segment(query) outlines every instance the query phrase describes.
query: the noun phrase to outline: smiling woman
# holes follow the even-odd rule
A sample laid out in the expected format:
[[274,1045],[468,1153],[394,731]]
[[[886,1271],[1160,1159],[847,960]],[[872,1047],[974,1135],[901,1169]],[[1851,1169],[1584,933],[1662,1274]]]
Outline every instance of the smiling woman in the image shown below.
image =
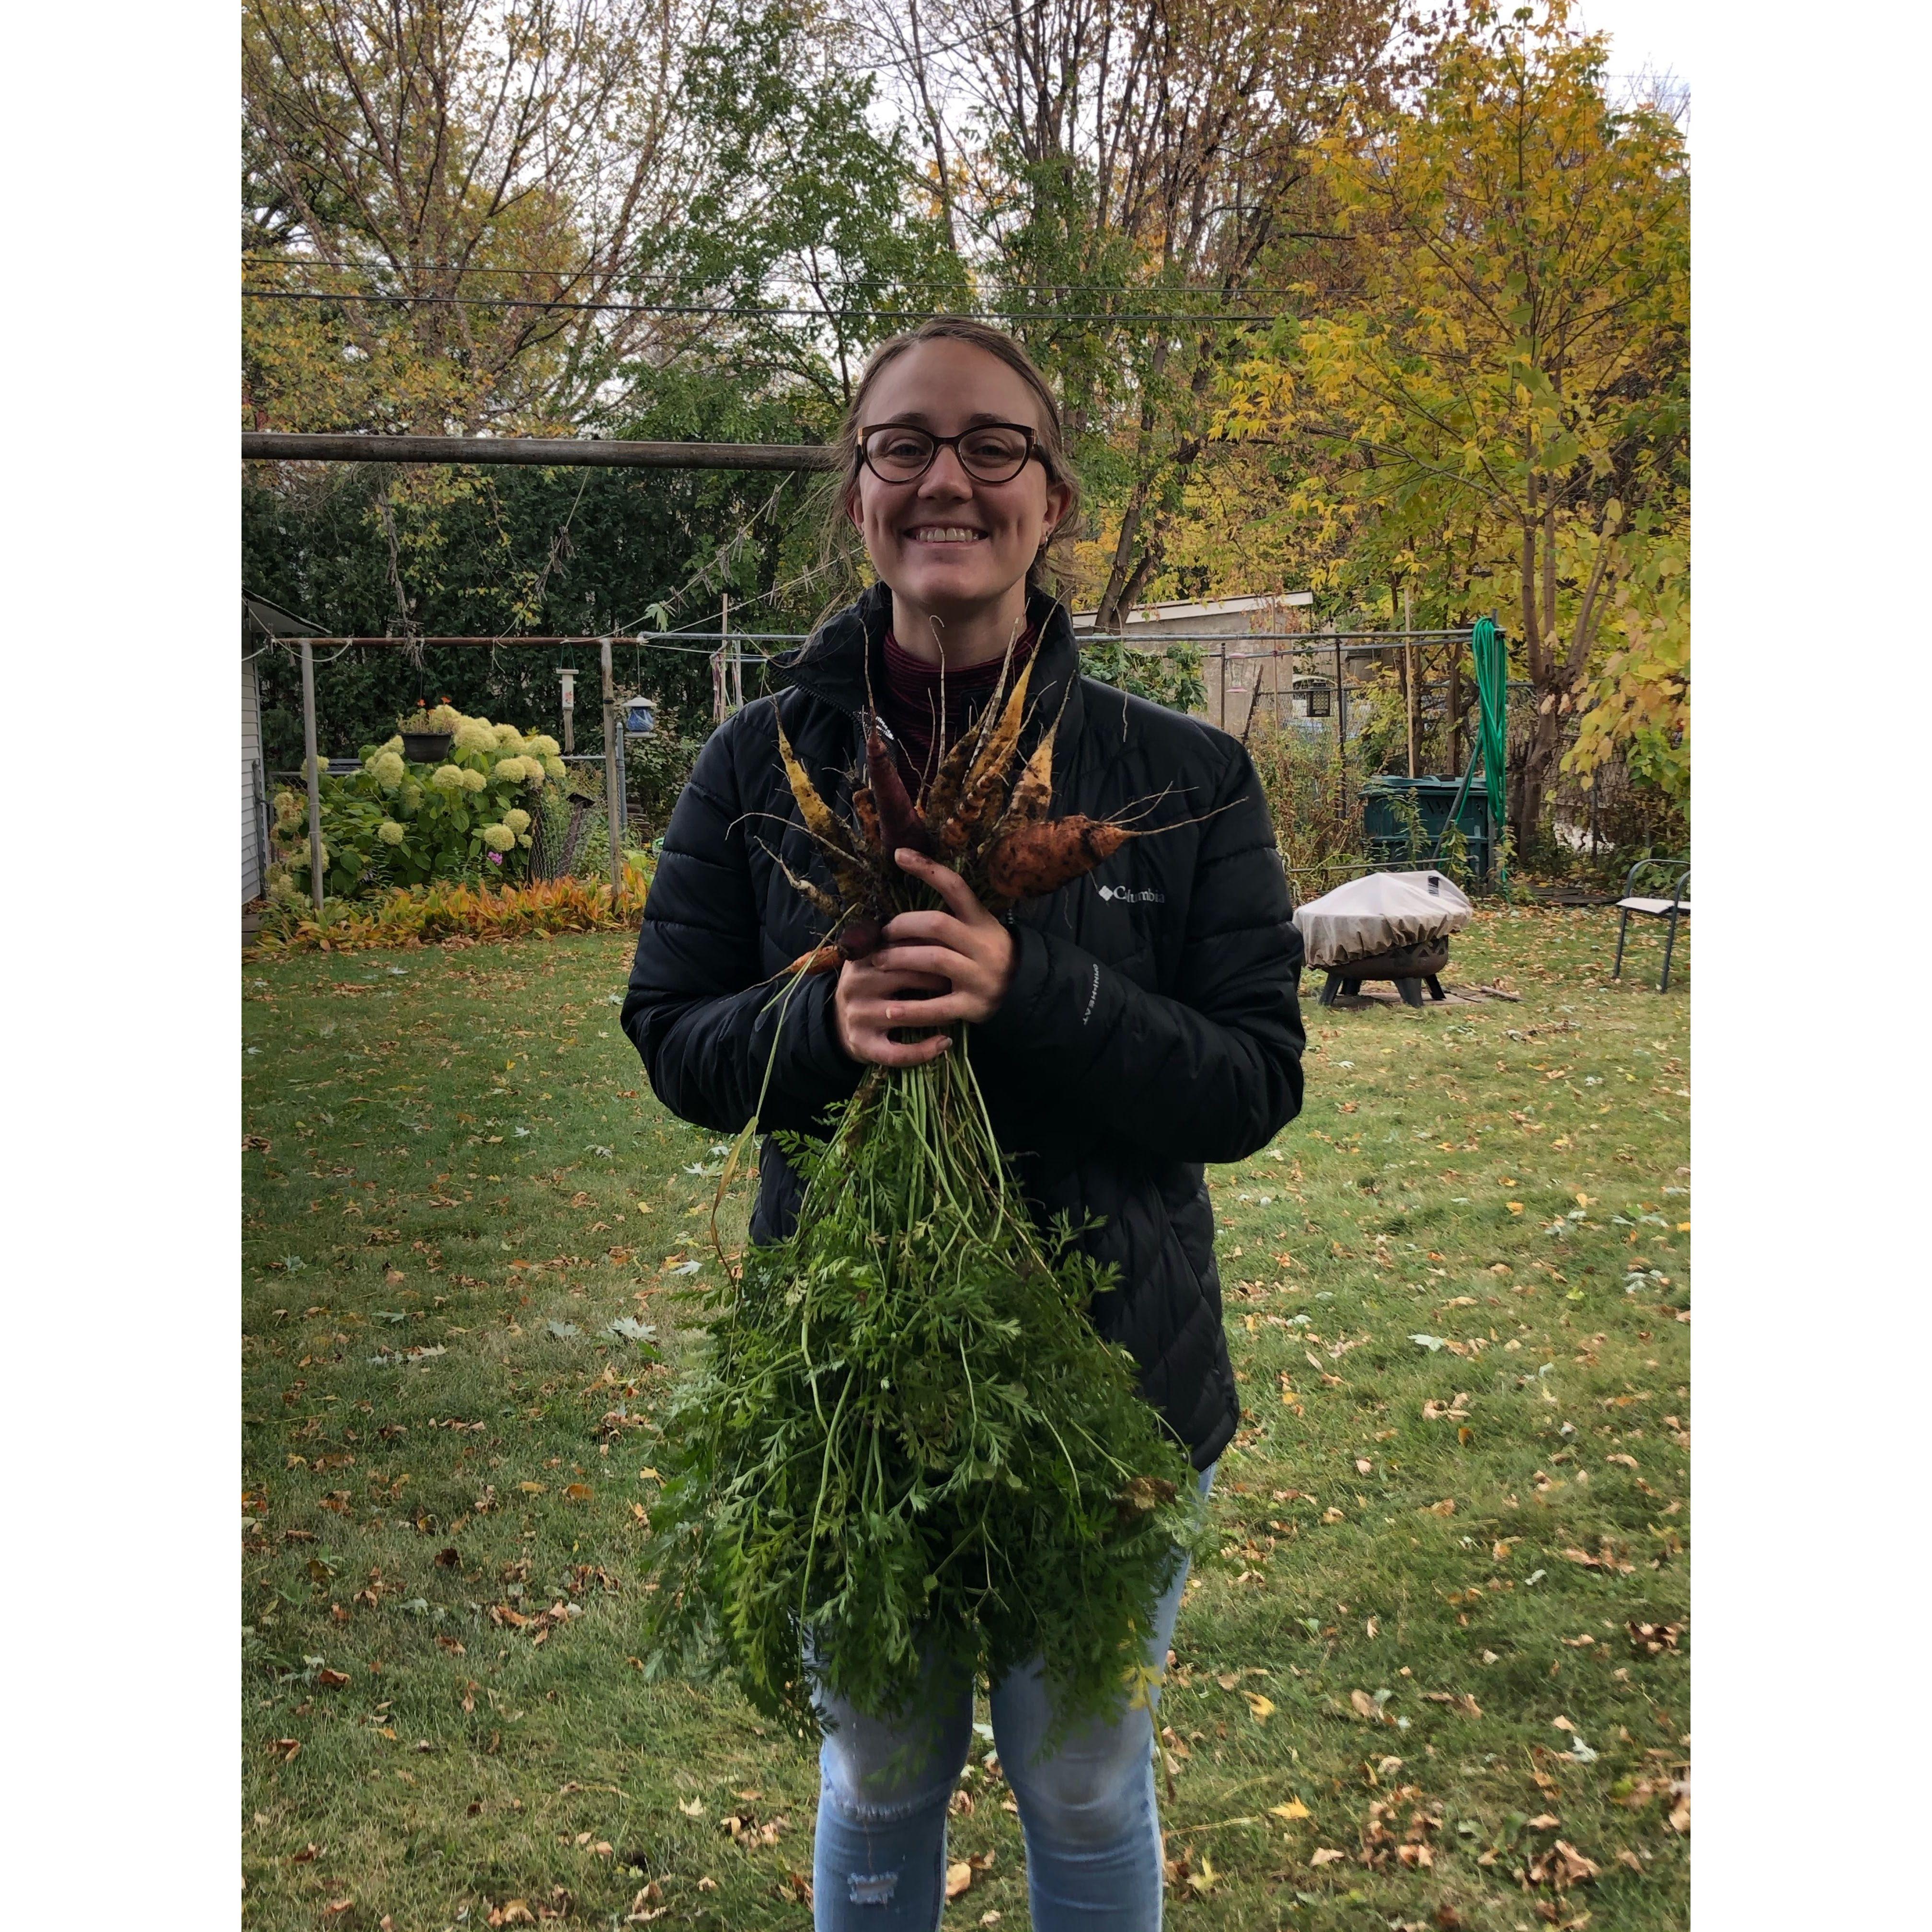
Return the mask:
[[1042,587],[1048,546],[1078,507],[1078,488],[1064,454],[1059,407],[1049,388],[1012,338],[974,321],[941,317],[880,346],[855,390],[841,436],[849,456],[835,514],[859,530],[875,571],[892,589],[894,640],[912,656],[952,673],[1000,658],[1024,624],[1028,591]]
[[[1268,1143],[1301,1103],[1299,941],[1262,785],[1240,746],[1206,724],[1083,678],[1069,614],[1043,586],[1046,551],[1078,502],[1053,394],[1017,343],[979,322],[941,318],[878,350],[854,395],[836,504],[842,529],[860,534],[878,580],[776,667],[778,695],[741,710],[708,741],[666,832],[622,1016],[660,1099],[683,1118],[718,1130],[766,1129],[752,1240],[774,1248],[813,1226],[814,1204],[848,1197],[883,1215],[894,1192],[850,1136],[814,1155],[794,1136],[829,1139],[854,1094],[925,1094],[950,1071],[1017,1182],[1036,1237],[1108,1284],[1084,1300],[1094,1328],[1133,1360],[1138,1387],[1205,1490],[1240,1414],[1224,1334],[1204,1161],[1242,1159]],[[973,1681],[884,1580],[888,1562],[774,1640],[788,1686],[807,1682],[824,1726],[813,1904],[820,1932],[930,1932],[944,1908],[946,1808],[972,1736]],[[1032,1919],[1039,1932],[1099,1922],[1149,1932],[1160,1924],[1161,1846],[1151,1760],[1159,1688],[1187,1572],[1178,1550],[1165,1590],[1134,1608],[1119,1662],[1119,1701],[1047,1749],[1052,1696],[1042,1655],[988,1675],[993,1732],[1025,1835]],[[1024,797],[1020,830],[1092,841],[1080,866],[1040,865],[992,910],[968,881],[968,831]],[[887,826],[911,909],[843,921],[847,826]],[[899,1721],[842,1696],[853,1649],[919,1677],[918,1708]],[[1024,1483],[1004,1467],[1031,1512],[1022,1535],[1004,1517],[986,1587],[1028,1546],[1063,1549],[1047,1490]],[[874,1426],[869,1447],[881,1494],[897,1501],[926,1476],[926,1453],[897,1430]],[[897,1336],[945,1308],[952,1262],[921,1251]],[[1054,1385],[1050,1329],[1014,1322],[1028,1388]],[[852,1384],[836,1360],[812,1372],[830,1445]],[[959,1342],[968,1396],[985,1403],[998,1375],[982,1343]],[[880,1393],[939,1374],[928,1346],[911,1340]],[[752,1588],[760,1604],[778,1600],[762,1527]],[[922,1576],[927,1593],[953,1588],[944,1550]],[[975,1218],[948,1253],[1002,1237]],[[779,983],[790,963],[823,957],[831,970]],[[904,1138],[924,1148],[940,1115],[926,1112]],[[940,1166],[910,1160],[929,1194]]]

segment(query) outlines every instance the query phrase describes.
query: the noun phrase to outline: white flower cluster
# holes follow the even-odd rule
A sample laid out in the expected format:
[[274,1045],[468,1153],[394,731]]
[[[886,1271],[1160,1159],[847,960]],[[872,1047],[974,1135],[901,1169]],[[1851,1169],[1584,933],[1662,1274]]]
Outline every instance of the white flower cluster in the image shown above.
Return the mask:
[[500,852],[509,850],[516,843],[516,835],[506,824],[495,824],[483,826],[481,835],[483,843],[492,850]]
[[386,747],[375,752],[367,762],[365,768],[385,792],[394,792],[401,786],[407,776],[407,766],[399,750],[392,750]]

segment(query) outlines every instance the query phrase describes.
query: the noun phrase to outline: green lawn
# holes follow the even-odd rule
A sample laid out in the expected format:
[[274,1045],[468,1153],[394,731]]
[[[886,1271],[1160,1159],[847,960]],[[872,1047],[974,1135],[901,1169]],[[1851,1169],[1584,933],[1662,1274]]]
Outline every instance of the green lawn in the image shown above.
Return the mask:
[[[1688,1922],[1688,1811],[1672,1790],[1688,1774],[1688,943],[1667,997],[1654,991],[1660,935],[1637,934],[1624,982],[1608,984],[1612,914],[1490,910],[1456,942],[1452,983],[1512,987],[1520,1001],[1324,1013],[1310,1000],[1307,1107],[1268,1151],[1212,1175],[1244,1425],[1214,1492],[1218,1548],[1190,1585],[1162,1710],[1172,1907],[1179,1922],[1214,1926],[1676,1928]],[[632,1657],[658,1408],[683,1341],[674,1289],[713,1274],[704,1228],[722,1146],[658,1106],[616,1022],[628,944],[602,936],[244,964],[244,1921],[254,1928],[440,1928],[527,1922],[806,1928],[814,1757],[729,1693],[645,1682]],[[995,1772],[976,1762],[956,1803],[952,1857],[988,1856],[947,1923],[1019,1929],[1028,1919],[1018,1827]],[[643,1342],[610,1331],[623,1316],[655,1326]]]

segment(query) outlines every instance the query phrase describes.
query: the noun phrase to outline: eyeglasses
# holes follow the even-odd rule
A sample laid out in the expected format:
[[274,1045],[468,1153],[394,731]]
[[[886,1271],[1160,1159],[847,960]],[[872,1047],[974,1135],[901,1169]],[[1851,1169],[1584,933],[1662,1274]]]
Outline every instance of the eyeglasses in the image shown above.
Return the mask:
[[1036,432],[1025,425],[985,422],[954,436],[940,436],[911,424],[896,424],[860,430],[857,444],[862,462],[882,481],[898,484],[916,481],[931,466],[940,447],[952,447],[968,475],[984,483],[1002,483],[1018,476],[1030,458],[1044,458],[1036,446]]

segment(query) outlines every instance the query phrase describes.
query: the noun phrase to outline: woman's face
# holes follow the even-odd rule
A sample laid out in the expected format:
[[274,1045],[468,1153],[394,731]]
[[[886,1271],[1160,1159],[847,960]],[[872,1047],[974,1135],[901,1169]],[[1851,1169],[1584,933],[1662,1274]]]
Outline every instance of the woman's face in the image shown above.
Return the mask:
[[[889,483],[863,467],[848,512],[860,530],[876,572],[896,594],[924,611],[955,614],[998,604],[1023,582],[1042,545],[1069,505],[1070,493],[1064,485],[1049,484],[1042,463],[1030,458],[1010,481],[989,484],[968,474],[952,447],[940,448],[925,473],[909,483]],[[1034,392],[1020,375],[995,356],[970,343],[944,338],[920,343],[889,363],[866,398],[862,428],[904,422],[941,436],[958,435],[981,422],[998,422],[1043,428]]]

